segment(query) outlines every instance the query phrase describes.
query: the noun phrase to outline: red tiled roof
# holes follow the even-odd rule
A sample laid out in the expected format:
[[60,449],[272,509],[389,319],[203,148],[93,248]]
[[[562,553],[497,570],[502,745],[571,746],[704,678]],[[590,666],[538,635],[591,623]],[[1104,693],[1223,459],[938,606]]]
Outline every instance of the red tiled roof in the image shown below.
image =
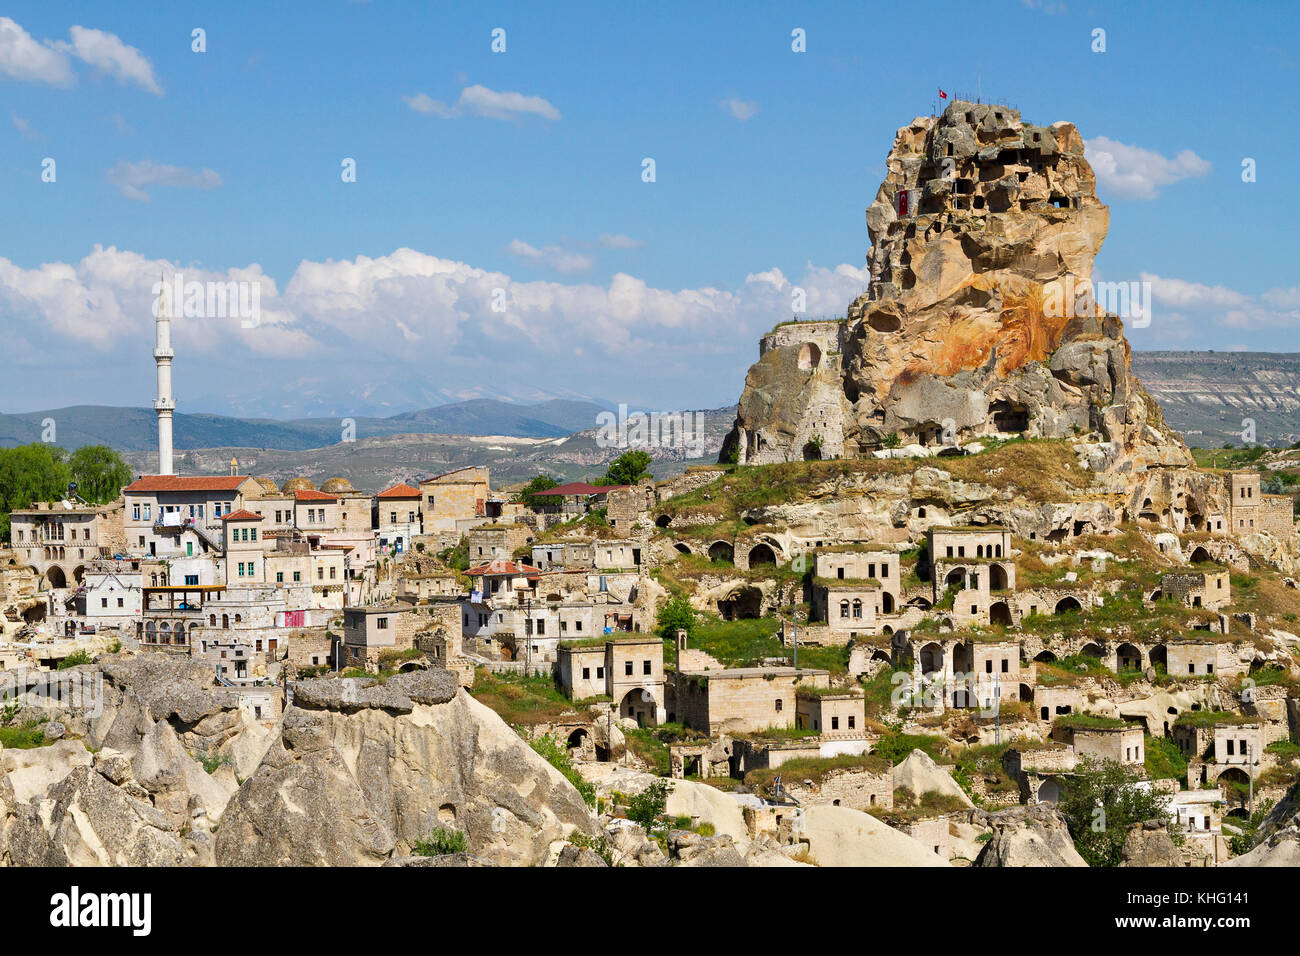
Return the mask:
[[559,485],[553,488],[532,493],[536,496],[545,496],[558,495],[562,496],[604,494],[610,491],[628,488],[628,485],[606,486],[597,486],[581,482],[573,482]]
[[529,565],[504,559],[498,559],[469,569],[465,573],[470,577],[489,575],[534,575],[540,573],[540,569]]
[[337,501],[337,497],[333,495],[310,489],[297,489],[294,493],[295,500],[300,501]]
[[128,492],[187,491],[224,491],[237,490],[240,485],[249,480],[249,476],[198,476],[146,475],[138,478],[123,490]]
[[221,520],[226,521],[259,521],[264,520],[263,516],[250,511],[246,509],[240,509],[240,510],[223,515]]
[[377,497],[381,499],[412,498],[420,498],[421,494],[420,490],[406,483],[399,483],[379,493]]

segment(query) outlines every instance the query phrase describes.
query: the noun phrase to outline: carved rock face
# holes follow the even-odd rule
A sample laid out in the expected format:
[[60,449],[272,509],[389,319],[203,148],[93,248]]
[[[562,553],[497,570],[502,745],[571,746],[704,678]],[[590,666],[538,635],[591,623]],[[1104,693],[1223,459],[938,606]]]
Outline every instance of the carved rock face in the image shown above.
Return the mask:
[[[1121,318],[1096,304],[1091,267],[1108,229],[1108,210],[1099,201],[1079,132],[1068,122],[1043,128],[1023,123],[1015,109],[957,101],[940,117],[920,117],[899,131],[887,161],[887,175],[866,215],[872,245],[867,257],[872,278],[869,289],[848,307],[845,321],[783,325],[764,339],[760,361],[751,368],[724,454],[752,463],[822,457],[870,453],[896,434],[901,444],[950,445],[997,432],[1056,438],[1093,432],[1116,449],[1105,465],[1129,470],[1151,464],[1190,464],[1190,455],[1133,375]],[[1105,287],[1105,302],[1140,319],[1150,315],[1142,289]],[[817,347],[818,363],[807,362],[808,343]]]

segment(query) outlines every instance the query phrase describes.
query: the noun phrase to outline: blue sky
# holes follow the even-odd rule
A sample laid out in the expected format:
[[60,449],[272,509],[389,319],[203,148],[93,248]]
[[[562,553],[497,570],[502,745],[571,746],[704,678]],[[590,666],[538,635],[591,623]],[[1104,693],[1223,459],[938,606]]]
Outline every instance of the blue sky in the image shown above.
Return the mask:
[[[1133,347],[1299,350],[1300,283],[1294,261],[1297,47],[1296,5],[1124,4],[1029,2],[886,4],[445,4],[320,2],[267,4],[9,3],[0,23],[0,161],[9,188],[0,192],[0,323],[10,339],[8,412],[83,402],[144,405],[152,396],[150,287],[163,264],[194,277],[260,281],[263,318],[254,329],[220,318],[176,321],[177,402],[183,410],[265,414],[373,414],[484,394],[519,399],[579,395],[652,408],[711,407],[735,402],[761,333],[788,314],[790,284],[808,288],[810,313],[839,314],[864,284],[865,219],[896,129],[939,103],[937,88],[1014,104],[1030,122],[1074,121],[1086,138],[1112,228],[1097,264],[1099,278],[1152,280],[1157,299],[1151,328],[1129,330]],[[343,159],[356,160],[356,183],[340,181]],[[1258,181],[1242,183],[1241,162],[1255,159]],[[806,53],[791,51],[792,29],[806,30]],[[192,52],[192,29],[206,30],[206,53]],[[507,291],[505,314],[488,306],[495,288]],[[655,159],[656,182],[642,182],[643,158]],[[493,29],[505,29],[505,53],[491,51]],[[56,161],[56,182],[41,181],[46,158]],[[1095,28],[1105,29],[1105,53],[1092,52]]]

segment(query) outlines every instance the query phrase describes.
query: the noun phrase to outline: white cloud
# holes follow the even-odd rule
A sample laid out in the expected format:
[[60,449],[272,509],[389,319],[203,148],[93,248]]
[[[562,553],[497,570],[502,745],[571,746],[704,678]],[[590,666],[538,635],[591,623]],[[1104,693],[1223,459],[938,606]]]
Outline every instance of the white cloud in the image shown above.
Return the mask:
[[[123,390],[122,368],[141,368],[140,379],[125,384],[145,396],[153,389],[144,371],[152,340],[152,288],[162,272],[183,271],[186,280],[258,280],[261,288],[261,324],[244,330],[236,320],[175,320],[177,373],[191,395],[228,393],[233,368],[250,399],[269,390],[257,383],[282,381],[286,361],[306,361],[337,370],[331,387],[346,397],[368,381],[419,383],[435,377],[443,391],[485,387],[484,368],[491,368],[489,388],[505,393],[529,386],[564,387],[617,400],[657,403],[666,409],[687,401],[729,402],[739,394],[757,337],[790,314],[790,282],[777,270],[768,270],[774,281],[746,280],[735,287],[655,288],[636,276],[618,272],[606,283],[513,280],[509,275],[403,248],[382,257],[301,263],[282,290],[255,264],[223,273],[148,259],[134,252],[98,247],[80,263],[49,263],[28,270],[0,258],[0,313],[10,317],[9,361],[29,374],[33,389],[23,391],[30,401],[101,401],[106,389]],[[845,265],[830,269],[810,266],[797,284],[807,290],[810,315],[840,313],[866,282],[865,271]],[[57,396],[45,385],[51,348],[75,350],[85,345],[88,361],[76,379],[76,396],[61,382]],[[398,406],[408,401],[408,392],[386,384],[384,390]],[[505,312],[492,309],[498,289],[504,296]],[[628,374],[653,367],[655,376]]]
[[736,119],[742,121],[748,120],[758,112],[757,102],[731,97],[719,101],[719,107],[730,114]]
[[113,125],[118,135],[123,136],[133,135],[135,131],[134,127],[119,113],[113,113],[104,118]]
[[1135,199],[1153,199],[1159,197],[1158,188],[1189,178],[1206,176],[1213,166],[1190,150],[1184,150],[1172,159],[1150,150],[1121,143],[1103,136],[1085,141],[1086,155],[1096,174],[1099,185],[1118,198]]
[[548,120],[558,120],[562,118],[560,112],[544,98],[510,91],[495,91],[480,85],[472,85],[462,89],[457,101],[450,105],[422,93],[411,96],[403,96],[402,100],[414,111],[447,119],[468,115],[505,120],[511,120],[528,115],[536,115]]
[[0,72],[14,79],[27,82],[38,82],[61,87],[71,86],[76,81],[68,59],[63,53],[33,39],[22,27],[9,17],[0,17]]
[[618,250],[623,250],[643,247],[646,243],[642,240],[637,240],[622,234],[601,234],[598,238],[596,243],[601,249]]
[[222,176],[210,169],[194,170],[183,167],[155,163],[149,159],[134,163],[120,161],[107,172],[108,181],[126,198],[146,203],[152,201],[144,187],[157,186],[180,188],[211,189],[222,185]]
[[518,239],[514,239],[506,246],[506,251],[519,258],[540,264],[564,274],[574,274],[590,270],[595,264],[595,260],[589,256],[551,244],[540,249]]
[[16,114],[11,112],[11,119],[14,127],[24,138],[34,142],[42,141],[44,137],[40,132],[34,129],[28,120]]
[[[1150,282],[1155,305],[1152,317],[1152,328],[1177,324],[1185,328],[1190,325],[1202,331],[1210,331],[1216,327],[1261,332],[1272,329],[1293,329],[1300,324],[1300,287],[1272,289],[1256,296],[1234,290],[1221,285],[1211,286],[1184,280],[1164,278],[1150,273],[1141,273],[1141,281]],[[1171,313],[1165,307],[1177,310]]]
[[56,49],[75,56],[123,84],[133,84],[156,95],[163,96],[163,89],[157,80],[151,63],[137,48],[127,45],[116,34],[75,25],[68,30],[72,43],[60,42],[51,45]]

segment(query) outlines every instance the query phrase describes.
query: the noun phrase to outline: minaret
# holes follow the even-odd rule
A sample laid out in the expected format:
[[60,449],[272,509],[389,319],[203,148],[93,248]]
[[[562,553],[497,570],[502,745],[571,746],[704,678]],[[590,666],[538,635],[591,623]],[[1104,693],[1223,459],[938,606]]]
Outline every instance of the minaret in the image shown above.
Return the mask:
[[173,475],[172,421],[175,404],[172,393],[171,372],[171,363],[174,353],[170,344],[170,318],[168,304],[170,292],[164,279],[161,285],[156,322],[156,346],[153,353],[157,368],[157,396],[154,405],[158,418],[159,475]]

